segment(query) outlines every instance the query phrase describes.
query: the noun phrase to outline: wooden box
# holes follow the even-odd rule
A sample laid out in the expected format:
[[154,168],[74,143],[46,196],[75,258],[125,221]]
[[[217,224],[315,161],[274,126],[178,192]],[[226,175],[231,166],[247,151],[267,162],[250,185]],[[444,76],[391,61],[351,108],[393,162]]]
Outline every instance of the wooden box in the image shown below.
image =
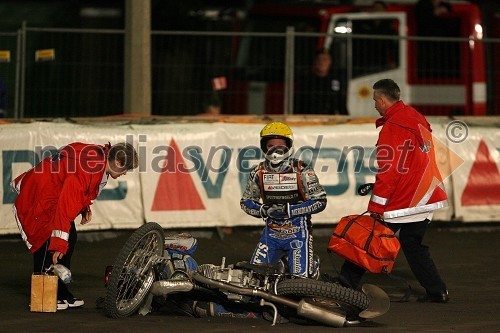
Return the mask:
[[31,295],[30,310],[33,312],[56,312],[57,308],[57,297],[58,277],[54,275],[41,273],[33,273],[31,281]]

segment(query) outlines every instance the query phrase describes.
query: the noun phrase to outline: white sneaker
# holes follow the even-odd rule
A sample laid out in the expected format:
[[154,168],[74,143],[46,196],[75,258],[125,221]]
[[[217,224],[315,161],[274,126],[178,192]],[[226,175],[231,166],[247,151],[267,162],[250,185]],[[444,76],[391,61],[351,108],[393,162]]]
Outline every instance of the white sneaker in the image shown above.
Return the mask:
[[57,303],[57,310],[65,310],[69,307],[67,302],[66,304],[64,301],[58,300]]
[[84,305],[84,301],[80,299],[70,299],[68,300],[58,300],[57,305],[57,310],[65,310],[69,308],[76,308],[80,307]]

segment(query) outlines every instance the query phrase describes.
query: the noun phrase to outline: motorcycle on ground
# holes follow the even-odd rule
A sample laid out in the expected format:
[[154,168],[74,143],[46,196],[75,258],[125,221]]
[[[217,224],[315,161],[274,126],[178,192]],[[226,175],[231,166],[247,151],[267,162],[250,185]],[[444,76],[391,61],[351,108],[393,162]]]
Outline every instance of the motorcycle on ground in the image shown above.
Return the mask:
[[334,327],[340,327],[357,325],[366,319],[379,316],[388,311],[390,302],[386,293],[377,286],[365,284],[360,291],[346,288],[336,283],[300,277],[286,272],[288,265],[251,264],[247,262],[226,265],[224,257],[219,265],[209,264],[198,264],[190,255],[196,250],[197,240],[188,234],[169,235],[165,237],[162,227],[158,223],[150,222],[137,229],[128,239],[121,250],[107,276],[107,290],[103,305],[105,315],[114,318],[127,317],[137,313],[145,315],[151,311],[154,304],[159,304],[168,299],[180,300],[202,298],[219,302],[232,303],[244,308],[260,308],[270,314],[273,325],[278,321],[279,314]]

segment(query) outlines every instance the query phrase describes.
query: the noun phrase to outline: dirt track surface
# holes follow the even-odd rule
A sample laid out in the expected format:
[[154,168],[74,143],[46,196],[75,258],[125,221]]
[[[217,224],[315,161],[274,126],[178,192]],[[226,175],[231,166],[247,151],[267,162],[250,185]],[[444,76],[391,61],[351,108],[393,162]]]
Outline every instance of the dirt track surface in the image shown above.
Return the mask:
[[[321,326],[306,326],[290,323],[271,326],[269,322],[259,319],[211,318],[192,318],[161,311],[144,316],[135,316],[118,320],[105,317],[95,305],[95,300],[105,294],[103,274],[106,265],[111,265],[132,230],[128,231],[80,233],[72,265],[74,280],[70,286],[72,293],[86,301],[84,308],[61,311],[54,313],[33,313],[29,311],[30,281],[32,258],[22,242],[14,236],[0,238],[1,277],[0,332],[143,332],[150,331],[195,332],[310,332],[331,332],[332,328]],[[401,252],[393,272],[406,278],[413,287],[414,295],[407,303],[392,302],[388,313],[365,323],[365,327],[354,327],[335,329],[340,332],[498,332],[500,324],[500,286],[499,279],[500,273],[498,244],[500,240],[500,224],[484,226],[455,226],[434,224],[429,230],[425,240],[440,271],[449,288],[451,300],[448,304],[418,303],[416,297],[423,294],[423,290],[418,284],[409,269],[404,257]],[[231,235],[225,235],[222,239],[216,231],[208,230],[194,232],[199,238],[199,247],[194,256],[198,262],[219,264],[222,256],[226,256],[226,263],[248,260],[259,237],[260,231],[255,229],[235,229]],[[322,259],[322,272],[335,275],[342,261],[338,258],[326,253],[326,247],[329,237],[330,228],[321,227],[315,230],[315,249]],[[404,289],[402,284],[384,276],[368,274],[363,281],[381,286],[394,300],[402,297]]]

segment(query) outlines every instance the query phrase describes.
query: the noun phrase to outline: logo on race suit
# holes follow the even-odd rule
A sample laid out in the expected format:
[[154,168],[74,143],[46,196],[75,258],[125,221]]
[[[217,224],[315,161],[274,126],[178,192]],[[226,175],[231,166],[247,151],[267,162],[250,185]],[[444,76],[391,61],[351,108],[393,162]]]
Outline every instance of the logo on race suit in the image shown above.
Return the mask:
[[278,224],[274,223],[269,223],[268,226],[272,232],[271,237],[278,239],[284,239],[295,238],[300,231],[300,228],[297,226],[293,226],[285,224],[283,225]]
[[301,274],[302,272],[302,266],[301,259],[302,257],[300,249],[294,249],[293,252],[293,274]]
[[278,174],[270,174],[266,173],[264,174],[263,175],[263,180],[264,184],[279,184],[280,180],[280,179]]
[[267,191],[284,191],[293,190],[297,190],[298,188],[297,184],[280,184],[278,185],[267,185],[266,190]]
[[267,195],[267,198],[270,200],[291,200],[295,199],[299,197],[299,193],[291,193],[293,194],[285,195]]
[[303,272],[302,257],[301,250],[304,245],[304,242],[300,240],[296,239],[290,242],[290,247],[294,250],[292,251],[293,263],[292,262],[293,269],[293,273],[296,274],[302,274]]
[[296,183],[297,181],[297,176],[295,173],[292,173],[288,174],[280,174],[280,184],[285,184]]
[[284,233],[280,231],[275,231],[273,230],[269,235],[269,237],[280,240],[285,240],[293,238],[297,237],[295,233]]
[[264,261],[267,257],[268,250],[268,246],[267,245],[260,242],[259,243],[255,252],[252,261],[252,263],[262,263],[266,262]]
[[264,174],[263,175],[263,181],[264,185],[288,184],[293,184],[297,182],[297,176],[295,173],[281,174],[270,174],[266,173]]
[[315,191],[319,186],[319,183],[317,182],[307,182],[307,189],[311,191]]

